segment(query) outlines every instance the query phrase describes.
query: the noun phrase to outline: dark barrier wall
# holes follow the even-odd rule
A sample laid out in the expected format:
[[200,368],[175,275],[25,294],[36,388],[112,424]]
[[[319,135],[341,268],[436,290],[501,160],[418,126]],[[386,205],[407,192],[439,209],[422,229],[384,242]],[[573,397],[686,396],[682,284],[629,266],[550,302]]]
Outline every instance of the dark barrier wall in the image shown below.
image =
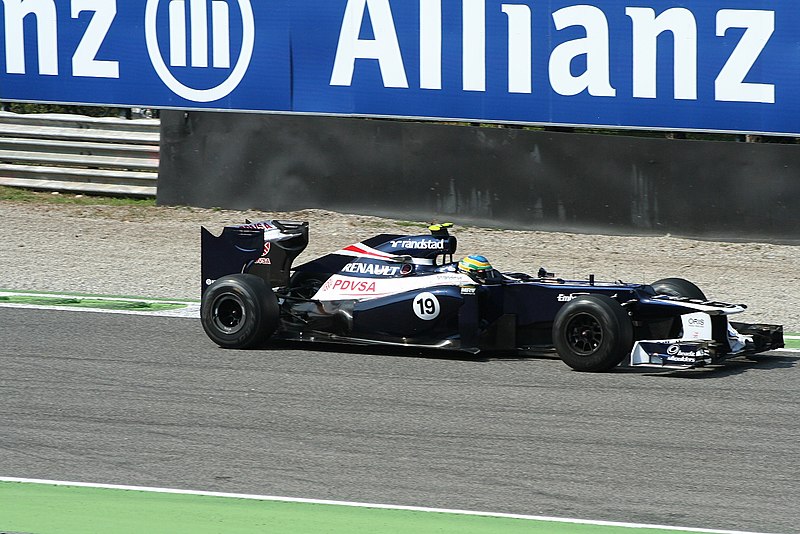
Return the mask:
[[396,217],[408,220],[474,222],[513,228],[680,235],[715,238],[747,238],[800,241],[800,145],[694,141],[426,124],[382,120],[195,112],[162,112],[161,164],[158,191],[159,204],[283,211],[312,208]]

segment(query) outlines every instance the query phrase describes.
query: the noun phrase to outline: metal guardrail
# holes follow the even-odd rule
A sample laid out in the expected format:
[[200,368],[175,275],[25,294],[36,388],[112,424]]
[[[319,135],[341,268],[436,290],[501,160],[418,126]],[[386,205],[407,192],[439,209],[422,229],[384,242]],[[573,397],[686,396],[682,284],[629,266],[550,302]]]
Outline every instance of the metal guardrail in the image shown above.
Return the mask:
[[54,191],[153,197],[156,193],[159,163],[160,121],[156,119],[137,119],[97,118],[74,115],[48,114],[20,114],[0,111],[0,185]]

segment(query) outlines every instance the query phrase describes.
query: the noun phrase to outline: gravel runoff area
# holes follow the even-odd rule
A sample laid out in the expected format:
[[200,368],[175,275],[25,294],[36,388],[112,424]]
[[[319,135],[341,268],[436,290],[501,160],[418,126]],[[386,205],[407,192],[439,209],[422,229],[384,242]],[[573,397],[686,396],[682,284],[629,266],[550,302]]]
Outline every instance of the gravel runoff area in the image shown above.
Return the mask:
[[[48,291],[187,299],[199,299],[200,225],[204,225],[218,235],[224,225],[250,220],[288,219],[310,221],[311,243],[295,264],[380,233],[427,233],[426,224],[312,210],[287,213],[243,212],[177,207],[118,207],[42,204],[0,201],[0,216],[3,244],[0,248],[0,289]],[[456,226],[452,233],[459,238],[459,254],[483,253],[498,270],[535,273],[541,265],[562,278],[586,279],[592,273],[597,279],[649,283],[661,278],[679,276],[699,284],[709,298],[750,306],[737,320],[783,324],[787,331],[800,331],[800,246],[702,241],[665,236],[654,237],[590,235]]]

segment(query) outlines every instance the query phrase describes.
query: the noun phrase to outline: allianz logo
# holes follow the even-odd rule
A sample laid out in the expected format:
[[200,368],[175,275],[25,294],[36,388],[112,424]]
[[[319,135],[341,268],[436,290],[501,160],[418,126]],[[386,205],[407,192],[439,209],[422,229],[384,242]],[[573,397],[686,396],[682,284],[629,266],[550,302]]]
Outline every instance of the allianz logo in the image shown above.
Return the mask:
[[[208,4],[204,1],[189,0],[188,7],[186,0],[169,0],[169,35],[170,67],[187,67],[187,17],[191,27],[191,66],[203,68],[208,67],[209,52],[209,19]],[[210,17],[213,58],[213,68],[230,69],[230,13],[228,2],[219,0],[212,0]]]
[[[145,34],[148,53],[152,64],[161,80],[178,96],[194,102],[211,102],[224,98],[236,89],[243,79],[251,63],[255,42],[255,20],[250,0],[213,0],[209,3],[205,0],[167,0],[165,8],[158,8],[163,0],[148,0],[145,12]],[[229,75],[223,82],[212,88],[195,88],[180,82],[174,73],[183,68],[229,70]],[[233,52],[231,35],[234,27],[231,5],[238,4],[238,11],[241,17],[241,47],[236,64],[232,65]],[[160,43],[158,30],[160,22],[168,28],[168,43]],[[168,61],[164,56],[162,49],[168,50]]]
[[[212,102],[226,97],[239,85],[250,66],[255,42],[255,20],[250,0],[179,0],[147,0],[144,16],[145,38],[149,58],[158,76],[176,95],[195,102]],[[4,32],[0,37],[5,46],[6,73],[11,74],[27,74],[26,55],[32,49],[25,44],[25,34],[37,43],[38,69],[40,75],[59,75],[59,48],[72,48],[72,77],[120,79],[120,57],[97,59],[103,46],[111,38],[113,26],[125,23],[118,20],[117,0],[69,0],[71,19],[60,16],[54,0],[2,0],[2,13]],[[229,74],[221,84],[210,88],[192,88],[178,80],[173,72],[180,68],[211,69]],[[80,27],[69,31],[79,33],[77,44],[59,40],[58,36],[67,33],[58,29],[64,24],[73,26],[83,12],[89,12],[90,21],[81,34]],[[231,45],[240,42],[241,50],[235,51]],[[234,21],[235,12],[241,16],[241,23]],[[168,50],[168,61],[161,51]],[[231,60],[234,55],[238,58],[234,66]],[[159,29],[162,36],[165,42],[159,42]]]

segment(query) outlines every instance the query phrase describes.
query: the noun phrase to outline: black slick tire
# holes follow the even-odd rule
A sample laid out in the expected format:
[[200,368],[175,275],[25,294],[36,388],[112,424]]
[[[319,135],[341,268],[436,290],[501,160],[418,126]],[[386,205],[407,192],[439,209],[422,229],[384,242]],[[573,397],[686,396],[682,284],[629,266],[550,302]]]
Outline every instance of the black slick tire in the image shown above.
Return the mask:
[[658,295],[662,295],[682,297],[704,301],[708,300],[702,290],[695,284],[687,280],[680,278],[665,278],[652,283],[651,285]]
[[320,273],[296,272],[290,276],[289,285],[290,290],[303,298],[311,299],[317,293],[328,277]]
[[553,343],[560,357],[568,366],[577,371],[594,372],[605,372],[615,367],[630,353],[633,343],[633,328],[631,320],[624,308],[616,301],[604,295],[589,295],[579,297],[564,305],[556,315],[553,325]]
[[209,338],[223,348],[238,349],[252,348],[263,343],[274,333],[278,326],[280,311],[276,296],[265,280],[257,276],[249,274],[234,274],[217,279],[204,293],[201,306],[201,323]]

